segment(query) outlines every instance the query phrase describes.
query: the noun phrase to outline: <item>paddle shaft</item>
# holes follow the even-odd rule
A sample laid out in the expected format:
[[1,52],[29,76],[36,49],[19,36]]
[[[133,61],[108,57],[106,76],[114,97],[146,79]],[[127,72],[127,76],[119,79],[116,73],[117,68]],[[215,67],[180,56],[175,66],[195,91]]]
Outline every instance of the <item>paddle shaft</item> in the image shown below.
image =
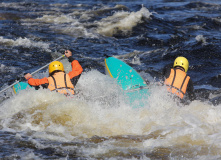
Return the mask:
[[[1,93],[5,91],[13,86],[18,83],[20,82],[16,80],[14,83],[2,90],[0,92]],[[49,67],[49,65],[51,62],[49,63],[35,71],[30,74],[32,75],[47,67],[48,65]],[[64,57],[66,55],[63,55],[58,58],[52,61],[53,62],[54,61],[56,61]]]
[[[49,67],[49,65],[51,62],[49,63],[35,71],[30,74],[32,75],[47,67],[48,65]],[[62,55],[62,56],[52,61],[53,62],[54,61],[56,61],[64,57],[66,55]]]

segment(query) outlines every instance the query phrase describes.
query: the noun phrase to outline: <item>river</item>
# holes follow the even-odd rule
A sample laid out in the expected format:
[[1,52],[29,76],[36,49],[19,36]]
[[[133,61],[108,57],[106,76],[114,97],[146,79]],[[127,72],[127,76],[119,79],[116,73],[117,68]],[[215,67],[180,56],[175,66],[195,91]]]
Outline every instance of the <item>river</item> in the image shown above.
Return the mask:
[[[57,159],[61,160],[76,159],[176,159],[208,159],[213,160],[221,158],[221,48],[221,0],[142,0],[138,1],[132,0],[87,0],[83,1],[59,0],[52,0],[48,1],[42,0],[2,0],[0,6],[0,90],[8,87],[25,73],[31,73],[52,61],[63,54],[65,49],[70,49],[73,53],[73,57],[78,60],[84,70],[76,86],[76,95],[72,98],[68,98],[57,93],[42,89],[36,90],[32,88],[28,90],[22,91],[18,94],[14,94],[12,88],[0,94],[0,159],[20,159],[24,160]],[[140,100],[146,103],[144,107],[135,109],[126,102],[124,95],[114,79],[105,74],[104,59],[109,56],[114,56],[132,66],[143,78],[148,84],[150,93],[149,98]],[[165,65],[172,63],[177,56],[185,56],[190,62],[188,73],[193,82],[197,99],[185,105],[171,98],[165,87],[157,84],[162,80],[162,71]],[[47,67],[32,76],[36,78],[42,78],[48,75]],[[64,65],[66,72],[72,68],[66,57],[61,60]]]

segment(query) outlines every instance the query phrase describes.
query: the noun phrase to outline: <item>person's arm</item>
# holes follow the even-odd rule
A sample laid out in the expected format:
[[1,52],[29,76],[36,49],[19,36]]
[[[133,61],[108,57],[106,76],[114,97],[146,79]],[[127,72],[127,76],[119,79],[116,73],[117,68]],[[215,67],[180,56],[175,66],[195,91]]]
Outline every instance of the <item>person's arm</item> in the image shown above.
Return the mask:
[[47,78],[46,77],[41,79],[35,79],[31,77],[33,76],[29,73],[28,73],[24,76],[27,81],[28,81],[29,85],[34,86],[38,86],[42,85],[47,84],[49,83]]
[[83,69],[79,62],[72,57],[72,52],[68,50],[67,51],[66,49],[65,54],[68,59],[70,63],[71,61],[72,71],[71,70],[68,74],[71,80],[71,81],[73,84],[75,86],[77,82],[80,77],[82,72],[83,72]]
[[195,100],[196,98],[196,96],[194,92],[194,88],[192,80],[190,79],[187,87],[187,91],[188,97],[190,100],[191,101]]
[[66,50],[65,53],[65,54],[68,59],[70,63],[71,61],[72,71],[71,71],[67,74],[70,76],[70,80],[71,79],[79,75],[83,72],[83,69],[77,60],[75,60],[72,56],[72,52],[70,50]]
[[83,72],[83,69],[77,60],[73,60],[75,61],[72,61],[71,66],[72,64],[72,71],[71,71],[67,74],[70,76],[70,80],[71,79],[79,75]]
[[171,70],[172,67],[173,69],[173,64],[172,63],[167,65],[163,68],[162,74],[164,79],[165,79],[169,78]]

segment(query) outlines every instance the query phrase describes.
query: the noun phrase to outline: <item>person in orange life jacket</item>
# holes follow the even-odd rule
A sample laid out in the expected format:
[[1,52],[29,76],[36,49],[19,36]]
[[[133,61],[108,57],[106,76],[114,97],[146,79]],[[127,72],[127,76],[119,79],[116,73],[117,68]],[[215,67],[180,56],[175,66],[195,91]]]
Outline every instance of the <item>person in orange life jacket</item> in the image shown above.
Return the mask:
[[74,94],[74,88],[83,70],[83,69],[77,60],[76,60],[72,57],[72,53],[70,50],[66,50],[65,53],[65,55],[71,63],[72,69],[68,74],[65,73],[64,68],[62,63],[58,61],[54,61],[49,64],[49,77],[45,77],[41,79],[34,79],[30,73],[25,74],[25,79],[28,80],[29,85],[36,87],[42,86],[43,88],[47,88],[51,90],[51,91],[55,91],[65,95]]
[[187,94],[190,101],[191,101],[195,100],[196,96],[195,96],[193,83],[189,76],[188,77],[187,72],[189,67],[189,63],[188,60],[184,57],[177,57],[175,60],[173,65],[171,64],[167,65],[163,70],[163,74],[165,77],[165,82],[164,82],[167,86],[168,91],[176,95],[181,99],[183,99],[185,94]]

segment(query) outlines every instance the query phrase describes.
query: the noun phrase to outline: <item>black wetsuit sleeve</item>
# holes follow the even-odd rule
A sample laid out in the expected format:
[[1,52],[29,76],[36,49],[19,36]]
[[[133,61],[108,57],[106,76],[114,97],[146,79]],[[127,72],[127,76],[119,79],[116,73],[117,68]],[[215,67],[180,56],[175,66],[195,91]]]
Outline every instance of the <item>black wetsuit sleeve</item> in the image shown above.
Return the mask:
[[187,93],[190,100],[191,101],[195,100],[196,98],[196,96],[194,92],[194,88],[192,80],[190,78],[187,88]]
[[173,64],[170,64],[166,65],[163,69],[163,73],[162,73],[164,78],[166,79],[169,78],[171,70],[172,67],[173,69]]
[[76,76],[71,79],[71,81],[74,86],[75,87],[81,75],[81,74],[77,76]]
[[68,56],[68,61],[71,62],[75,60],[71,55],[69,58]]
[[46,83],[41,85],[43,89],[47,89],[49,85],[49,83]]
[[[80,73],[79,75],[75,76],[71,79],[71,81],[74,86],[75,87],[81,75]],[[75,59],[71,56],[69,57],[68,58],[69,62],[71,62],[72,63]]]
[[40,86],[44,89],[47,89],[49,85],[50,84],[46,83],[44,84],[40,84],[42,85],[36,86],[31,86],[35,88],[35,90],[41,89],[40,88]]

